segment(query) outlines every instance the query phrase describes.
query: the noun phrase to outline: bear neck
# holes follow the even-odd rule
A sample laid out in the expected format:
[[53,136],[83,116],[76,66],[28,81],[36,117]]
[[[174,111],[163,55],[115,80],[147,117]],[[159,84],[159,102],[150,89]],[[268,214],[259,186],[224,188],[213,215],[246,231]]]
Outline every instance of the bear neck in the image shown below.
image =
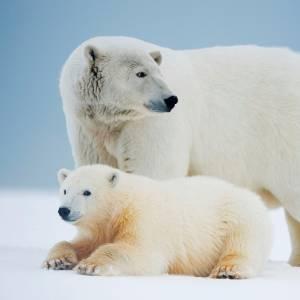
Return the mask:
[[127,123],[145,118],[146,116],[135,111],[131,110],[125,110],[113,109],[109,108],[104,105],[95,105],[87,104],[83,105],[81,104],[78,108],[74,110],[74,113],[79,122],[83,125],[84,128],[90,131],[95,131],[99,130],[112,131],[119,130],[124,127]]

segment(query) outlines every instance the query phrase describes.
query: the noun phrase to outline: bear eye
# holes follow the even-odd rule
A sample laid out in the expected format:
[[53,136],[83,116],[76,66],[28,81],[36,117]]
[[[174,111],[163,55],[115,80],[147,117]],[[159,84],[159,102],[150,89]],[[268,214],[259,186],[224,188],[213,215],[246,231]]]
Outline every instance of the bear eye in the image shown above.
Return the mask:
[[64,195],[66,195],[66,190],[64,188],[64,192],[63,190]]
[[136,73],[136,76],[140,78],[143,78],[147,76],[148,75],[144,72],[140,72]]
[[90,196],[91,194],[92,193],[88,190],[85,190],[83,193],[84,196]]

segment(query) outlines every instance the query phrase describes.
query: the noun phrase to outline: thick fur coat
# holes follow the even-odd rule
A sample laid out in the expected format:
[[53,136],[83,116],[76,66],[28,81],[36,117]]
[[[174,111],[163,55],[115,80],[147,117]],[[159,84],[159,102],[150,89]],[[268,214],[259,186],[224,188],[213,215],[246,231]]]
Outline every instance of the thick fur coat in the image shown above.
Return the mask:
[[[300,265],[300,55],[287,49],[250,46],[218,47],[193,50],[173,50],[131,38],[119,37],[97,37],[85,42],[72,53],[64,66],[60,81],[60,86],[66,120],[74,158],[77,166],[96,163],[108,164],[124,171],[161,179],[201,174],[219,177],[257,192],[272,206],[280,204],[285,208],[292,240],[293,250],[290,260],[291,265]],[[178,102],[173,109],[165,106],[165,100],[172,96],[178,96]]]
[[270,251],[271,241],[270,225],[266,208],[257,195],[249,191],[212,177],[199,176],[161,181],[156,181],[146,177],[129,174],[107,166],[96,165],[82,167],[74,171],[63,170],[59,171],[61,205],[59,212],[63,219],[74,224],[78,229],[77,238],[70,242],[61,242],[51,250],[44,266],[48,268],[63,269],[75,268],[80,274],[95,275],[157,275],[165,273],[201,276],[210,276],[214,278],[249,278],[257,275],[262,269]]

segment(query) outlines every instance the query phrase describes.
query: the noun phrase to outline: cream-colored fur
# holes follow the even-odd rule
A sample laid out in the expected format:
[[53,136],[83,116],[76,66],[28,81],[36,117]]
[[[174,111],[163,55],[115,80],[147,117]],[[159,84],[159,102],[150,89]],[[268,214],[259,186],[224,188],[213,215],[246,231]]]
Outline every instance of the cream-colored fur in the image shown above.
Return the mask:
[[296,220],[286,211],[285,211],[291,240],[292,248],[292,252],[290,257],[289,262],[292,266],[300,266],[300,223]]
[[[190,175],[203,175],[216,176],[261,194],[269,204],[277,202],[283,206],[293,218],[291,233],[298,231],[300,219],[300,55],[288,49],[251,46],[218,47],[192,50],[173,50],[139,40],[125,37],[97,37],[83,43],[71,55],[64,66],[60,81],[60,86],[67,126],[75,162],[77,166],[98,163],[107,164],[127,172],[143,175],[156,179],[165,179]],[[145,107],[154,101],[157,105],[161,105],[163,99],[172,94],[178,95],[178,103],[170,113],[155,113]],[[295,247],[290,261],[295,265],[300,265],[300,234],[292,236]],[[144,70],[149,75],[144,78],[137,78],[136,73]],[[161,59],[157,54],[158,50],[161,54]]]
[[[81,274],[98,275],[156,275],[164,273],[209,276],[216,278],[245,278],[256,276],[262,269],[269,253],[271,242],[270,226],[266,209],[258,196],[251,192],[215,178],[209,177],[196,177],[176,179],[165,181],[157,181],[141,176],[128,174],[104,165],[84,166],[74,171],[61,170],[59,174],[61,185],[60,192],[61,206],[71,209],[67,220],[71,220],[78,229],[78,236],[74,241],[58,243],[51,251],[44,265],[48,268],[57,269],[68,269],[72,267]],[[82,194],[87,190],[91,193],[88,197]]]

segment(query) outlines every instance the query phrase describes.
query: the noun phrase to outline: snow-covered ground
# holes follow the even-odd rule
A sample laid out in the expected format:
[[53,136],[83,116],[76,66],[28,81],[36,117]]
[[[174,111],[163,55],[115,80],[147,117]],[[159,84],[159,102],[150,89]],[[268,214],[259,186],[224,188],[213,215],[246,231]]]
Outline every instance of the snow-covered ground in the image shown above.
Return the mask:
[[290,247],[287,230],[282,211],[278,210],[271,213],[274,226],[274,245],[270,260],[263,274],[258,278],[238,281],[164,275],[159,277],[118,277],[112,278],[84,276],[76,274],[71,271],[50,271],[39,268],[51,246],[58,241],[72,238],[75,232],[73,227],[61,221],[57,215],[58,201],[55,193],[19,191],[20,192],[0,191],[0,296],[0,300],[15,299],[53,299],[57,300],[64,299],[132,299],[156,299],[220,299],[273,299],[300,299],[300,268],[293,268],[285,263],[289,255]]

